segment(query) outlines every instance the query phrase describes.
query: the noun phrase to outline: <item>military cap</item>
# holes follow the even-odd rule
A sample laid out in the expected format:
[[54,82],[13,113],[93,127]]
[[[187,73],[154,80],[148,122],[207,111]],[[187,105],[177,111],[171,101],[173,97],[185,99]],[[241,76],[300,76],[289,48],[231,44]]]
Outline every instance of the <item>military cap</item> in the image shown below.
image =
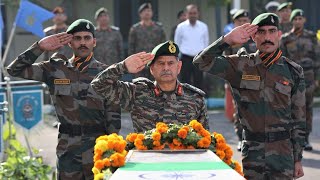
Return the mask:
[[304,11],[301,9],[294,9],[291,14],[290,17],[290,21],[293,21],[294,18],[298,16],[300,16],[304,17]]
[[279,25],[279,19],[277,15],[273,13],[263,13],[259,15],[252,21],[253,26],[254,25],[258,25],[259,27],[264,26],[274,26],[278,27]]
[[281,4],[280,4],[277,9],[277,11],[279,11],[283,9],[288,7],[289,8],[293,7],[292,6],[292,2],[286,2]]
[[85,31],[87,32],[91,32],[93,35],[94,36],[95,27],[89,20],[83,19],[79,19],[75,21],[74,21],[68,28],[66,32],[69,34],[73,34],[77,32]]
[[144,10],[148,8],[152,8],[151,4],[149,3],[143,3],[139,8],[138,10],[139,14]]
[[233,20],[237,19],[238,18],[245,17],[249,17],[249,12],[247,10],[243,9],[239,9],[233,16],[233,18],[232,16]]
[[149,66],[155,61],[157,57],[162,56],[174,56],[178,57],[179,51],[178,45],[171,41],[167,41],[158,45],[152,50],[151,54],[155,54],[154,59],[147,64]]
[[56,14],[60,14],[64,13],[64,9],[62,7],[58,6],[53,9],[52,13]]
[[265,8],[268,12],[272,11],[273,12],[277,11],[278,5],[279,7],[280,3],[276,1],[272,1],[268,2],[265,6]]
[[108,14],[108,10],[106,8],[102,7],[103,8],[98,9],[95,14],[95,19],[96,19],[103,13]]

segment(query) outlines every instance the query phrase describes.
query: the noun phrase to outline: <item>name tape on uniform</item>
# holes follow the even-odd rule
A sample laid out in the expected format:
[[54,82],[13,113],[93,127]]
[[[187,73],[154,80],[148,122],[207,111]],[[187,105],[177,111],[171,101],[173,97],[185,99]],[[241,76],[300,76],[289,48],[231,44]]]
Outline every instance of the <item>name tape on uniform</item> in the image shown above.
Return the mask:
[[70,79],[54,79],[54,84],[58,84],[63,85],[70,84]]
[[245,80],[258,81],[260,81],[260,76],[254,75],[242,75],[242,79]]

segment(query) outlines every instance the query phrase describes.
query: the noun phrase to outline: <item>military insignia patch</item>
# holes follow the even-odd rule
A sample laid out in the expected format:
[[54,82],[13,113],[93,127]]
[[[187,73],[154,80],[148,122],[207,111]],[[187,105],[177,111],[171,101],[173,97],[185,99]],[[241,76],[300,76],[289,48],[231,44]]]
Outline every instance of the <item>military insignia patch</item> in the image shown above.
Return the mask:
[[54,84],[59,85],[66,85],[70,84],[70,79],[54,79]]
[[170,44],[168,49],[170,53],[175,53],[176,52],[176,48],[172,41],[170,41],[169,44]]
[[87,23],[86,28],[89,29],[90,29],[90,27],[89,23]]
[[242,79],[245,80],[258,81],[260,81],[260,76],[254,75],[242,75]]
[[275,21],[273,18],[273,16],[271,16],[271,22],[274,23]]

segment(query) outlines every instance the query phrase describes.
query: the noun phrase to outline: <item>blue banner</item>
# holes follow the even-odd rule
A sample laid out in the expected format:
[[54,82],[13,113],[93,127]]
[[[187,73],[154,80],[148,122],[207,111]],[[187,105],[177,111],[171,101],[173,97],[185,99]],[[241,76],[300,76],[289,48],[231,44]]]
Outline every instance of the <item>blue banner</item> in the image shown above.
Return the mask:
[[[38,90],[26,90],[26,89],[18,91],[13,91],[12,94],[13,103],[14,111],[14,120],[17,124],[26,129],[29,130],[37,125],[43,118],[42,112],[43,100],[43,94],[42,87],[38,85]],[[19,89],[24,89],[21,87],[19,87]]]
[[31,32],[36,35],[40,37],[44,37],[45,35],[43,31],[43,28],[42,23],[47,20],[55,16],[54,15],[53,13],[41,7],[26,0],[22,0],[20,4],[20,7],[16,16],[16,20],[15,21],[17,26],[18,26],[25,29],[26,30]]

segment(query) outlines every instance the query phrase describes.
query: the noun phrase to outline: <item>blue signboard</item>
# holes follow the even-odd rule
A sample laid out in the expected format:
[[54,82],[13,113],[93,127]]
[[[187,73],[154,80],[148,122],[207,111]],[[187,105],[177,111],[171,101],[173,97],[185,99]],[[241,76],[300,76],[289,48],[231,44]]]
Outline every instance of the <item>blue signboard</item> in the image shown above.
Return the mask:
[[31,90],[30,87],[24,87],[26,88],[21,87],[14,89],[12,93],[13,105],[14,121],[19,125],[24,128],[28,130],[32,129],[35,126],[43,119],[42,111],[43,101],[43,92],[41,88],[43,88],[41,86],[33,87]]

